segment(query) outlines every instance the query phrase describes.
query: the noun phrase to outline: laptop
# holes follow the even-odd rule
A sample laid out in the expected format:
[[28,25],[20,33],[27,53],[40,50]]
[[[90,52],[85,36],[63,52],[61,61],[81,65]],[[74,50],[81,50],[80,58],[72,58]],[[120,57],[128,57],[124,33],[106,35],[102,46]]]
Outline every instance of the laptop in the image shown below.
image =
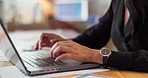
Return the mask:
[[24,51],[26,52],[22,51],[16,49],[18,48],[14,45],[12,38],[11,40],[11,35],[7,32],[4,25],[0,19],[0,50],[2,50],[9,61],[12,63],[23,72],[27,75],[32,76],[44,74],[46,74],[60,72],[68,71],[77,70],[83,69],[96,68],[100,67],[102,65],[95,63],[83,63],[75,60],[69,59],[64,59],[60,61],[56,62],[55,63],[54,58],[50,58],[48,57],[49,53],[49,50],[51,49],[45,49],[37,51]]

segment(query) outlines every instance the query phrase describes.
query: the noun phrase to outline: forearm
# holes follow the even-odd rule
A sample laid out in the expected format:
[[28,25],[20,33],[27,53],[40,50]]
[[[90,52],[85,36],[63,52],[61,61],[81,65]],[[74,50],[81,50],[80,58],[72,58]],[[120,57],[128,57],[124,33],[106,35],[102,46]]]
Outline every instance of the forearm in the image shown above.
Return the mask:
[[108,62],[108,66],[111,67],[119,69],[133,70],[138,71],[148,72],[148,60],[147,62],[148,58],[148,51],[146,50],[138,50],[140,51],[132,52],[112,52],[112,53],[109,58]]
[[108,66],[111,67],[119,69],[131,69],[132,59],[132,53],[128,52],[118,52],[112,51],[112,53],[109,57],[108,62]]

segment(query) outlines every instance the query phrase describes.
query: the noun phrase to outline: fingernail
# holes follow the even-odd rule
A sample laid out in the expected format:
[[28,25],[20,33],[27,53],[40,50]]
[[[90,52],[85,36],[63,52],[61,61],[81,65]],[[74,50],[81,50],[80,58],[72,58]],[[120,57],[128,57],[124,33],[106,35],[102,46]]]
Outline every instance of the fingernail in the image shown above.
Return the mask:
[[57,58],[53,61],[58,62],[58,58]]
[[35,46],[34,49],[37,50],[38,50],[38,47]]
[[51,41],[49,42],[53,44],[53,40],[49,40]]

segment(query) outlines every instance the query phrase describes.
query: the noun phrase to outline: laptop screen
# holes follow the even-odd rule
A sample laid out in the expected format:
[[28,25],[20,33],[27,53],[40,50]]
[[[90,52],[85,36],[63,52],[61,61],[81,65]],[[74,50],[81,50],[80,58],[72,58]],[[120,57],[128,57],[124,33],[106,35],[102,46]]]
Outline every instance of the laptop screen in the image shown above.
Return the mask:
[[0,21],[0,49],[4,54],[10,62],[11,62],[26,73],[26,71],[25,66],[24,66],[20,57],[13,44],[6,30],[4,25],[3,24],[1,20]]

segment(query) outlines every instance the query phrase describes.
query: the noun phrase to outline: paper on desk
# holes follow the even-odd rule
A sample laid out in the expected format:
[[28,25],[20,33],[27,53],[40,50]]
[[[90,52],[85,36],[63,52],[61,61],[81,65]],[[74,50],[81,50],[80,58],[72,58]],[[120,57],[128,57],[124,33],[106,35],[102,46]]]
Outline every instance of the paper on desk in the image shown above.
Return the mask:
[[4,55],[5,54],[1,51],[3,50],[0,50],[0,57],[3,57]]
[[51,78],[61,76],[72,75],[77,74],[81,74],[90,73],[97,72],[110,71],[107,69],[98,69],[100,68],[95,69],[91,69],[83,70],[75,71],[63,72],[59,73],[49,74],[44,75],[36,76],[31,77],[27,76],[18,69],[18,68],[14,66],[11,66],[7,67],[0,67],[1,72],[0,70],[0,76],[3,78]]
[[0,61],[8,61],[8,59],[4,56],[2,57],[0,57]]
[[8,61],[3,52],[0,50],[0,61]]

